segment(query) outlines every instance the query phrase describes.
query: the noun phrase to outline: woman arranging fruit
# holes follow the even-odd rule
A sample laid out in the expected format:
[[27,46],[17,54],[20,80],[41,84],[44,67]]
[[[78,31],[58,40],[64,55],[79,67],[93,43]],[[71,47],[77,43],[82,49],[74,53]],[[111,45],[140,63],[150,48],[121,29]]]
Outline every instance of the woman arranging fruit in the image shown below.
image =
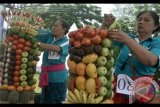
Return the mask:
[[[118,79],[118,75],[120,74],[124,74],[128,76],[134,80],[139,77],[143,77],[145,76],[149,77],[153,79],[156,70],[159,66],[160,64],[159,60],[160,54],[160,38],[155,36],[154,33],[160,30],[159,21],[159,17],[155,12],[151,11],[143,11],[138,14],[138,15],[136,19],[136,23],[137,35],[130,35],[125,33],[120,29],[113,29],[109,31],[109,38],[114,41],[112,42],[116,45],[121,49],[121,51],[117,60],[114,73],[115,79],[115,88],[118,88],[118,83],[120,79]],[[114,103],[129,103],[129,99],[128,95],[122,94],[115,92],[114,98]],[[104,20],[103,27],[109,28],[111,24],[115,21],[115,17],[112,14],[104,16]]]
[[65,100],[65,98],[67,87],[66,88],[67,71],[65,65],[66,58],[68,54],[68,47],[69,42],[66,36],[65,36],[69,29],[69,27],[67,23],[63,20],[62,19],[58,20],[54,23],[52,28],[52,32],[49,32],[41,30],[38,31],[39,33],[36,37],[39,42],[38,43],[39,47],[43,49],[44,49],[42,64],[41,69],[42,67],[42,72],[40,78],[40,82],[39,84],[42,88],[41,103],[47,103],[45,104],[56,103],[60,103]]

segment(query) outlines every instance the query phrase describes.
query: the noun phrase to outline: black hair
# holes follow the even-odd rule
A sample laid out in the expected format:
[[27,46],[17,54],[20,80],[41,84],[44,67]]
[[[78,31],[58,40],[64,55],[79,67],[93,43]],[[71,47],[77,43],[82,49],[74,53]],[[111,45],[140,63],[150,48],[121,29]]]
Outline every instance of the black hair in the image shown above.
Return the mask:
[[66,20],[62,19],[57,20],[60,21],[62,24],[63,28],[67,29],[66,30],[65,33],[66,35],[69,31],[70,26],[69,25]]
[[157,26],[157,30],[156,28],[152,33],[154,33],[160,31],[160,26],[159,17],[157,13],[153,11],[152,11],[145,10],[141,12],[137,15],[136,19],[138,19],[141,15],[145,13],[149,13],[153,19],[154,20],[154,24]]

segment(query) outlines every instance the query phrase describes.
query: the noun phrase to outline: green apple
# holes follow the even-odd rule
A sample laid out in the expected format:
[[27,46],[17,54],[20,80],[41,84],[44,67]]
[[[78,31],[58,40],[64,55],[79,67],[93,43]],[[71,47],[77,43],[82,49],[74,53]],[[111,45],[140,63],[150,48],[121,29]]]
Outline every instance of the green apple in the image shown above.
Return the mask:
[[110,57],[108,61],[107,59],[107,62],[105,66],[108,70],[109,69],[114,65],[114,58],[112,57]]
[[105,87],[100,87],[100,89],[98,91],[98,95],[103,96],[105,96],[107,93],[107,88]]
[[37,49],[38,47],[37,43],[36,43],[32,45],[31,46],[32,49]]
[[99,76],[98,79],[100,81],[100,85],[103,86],[105,86],[107,83],[107,78],[104,76]]
[[110,49],[106,48],[103,47],[101,52],[101,56],[108,56],[109,52],[109,50]]
[[32,44],[35,44],[37,40],[34,38],[32,38],[31,41]]
[[41,51],[36,51],[36,55],[39,56],[41,55]]
[[33,65],[32,61],[28,61],[27,64],[28,67],[33,67]]
[[107,60],[105,56],[99,56],[97,60],[97,65],[102,66],[104,66],[107,62]]
[[102,66],[97,68],[97,73],[99,76],[103,76],[106,75],[107,71],[108,70],[104,67]]
[[21,66],[21,69],[26,69],[27,67],[27,65],[25,64],[21,64],[20,68]]
[[36,79],[35,79],[32,80],[35,85],[37,81]]
[[25,81],[24,81],[19,84],[23,87],[26,87],[27,86],[27,82]]
[[28,56],[28,52],[22,52],[22,58],[26,58]]
[[113,83],[114,80],[114,76],[112,75],[110,79]]
[[29,55],[28,58],[29,61],[32,61],[34,59],[33,55]]
[[20,74],[22,75],[26,74],[27,71],[25,69],[21,69],[23,70],[20,70]]
[[34,78],[33,74],[29,74],[28,76],[27,74],[27,80],[29,80],[29,81],[33,80],[33,76]]
[[28,85],[31,86],[35,84],[34,81],[32,81],[32,80],[28,82]]
[[112,41],[110,39],[106,38],[102,40],[102,47],[107,47],[105,48],[111,47],[112,43]]
[[112,75],[112,72],[111,71],[107,71],[106,75],[105,75],[107,79],[110,79]]
[[26,75],[21,75],[20,78],[21,81],[25,81],[27,79]]
[[107,92],[107,94],[103,97],[106,99],[112,99],[114,95],[113,90],[112,89],[108,89]]
[[108,89],[113,89],[113,84],[111,80],[108,80],[106,85],[104,86]]
[[26,72],[27,70],[27,74],[31,74],[35,71],[32,70],[34,69],[30,67],[28,68],[27,68]]
[[34,79],[28,82],[29,85],[33,85],[37,83],[35,82],[38,80]]
[[33,56],[33,60],[38,61],[41,59],[37,56]]
[[27,64],[28,60],[27,58],[23,58],[22,57],[21,62],[25,64],[26,62]]
[[115,50],[111,49],[110,48],[109,53],[107,57],[109,58],[113,56],[114,55],[114,51]]
[[29,49],[28,53],[31,55],[33,55],[35,51],[33,50],[35,49]]

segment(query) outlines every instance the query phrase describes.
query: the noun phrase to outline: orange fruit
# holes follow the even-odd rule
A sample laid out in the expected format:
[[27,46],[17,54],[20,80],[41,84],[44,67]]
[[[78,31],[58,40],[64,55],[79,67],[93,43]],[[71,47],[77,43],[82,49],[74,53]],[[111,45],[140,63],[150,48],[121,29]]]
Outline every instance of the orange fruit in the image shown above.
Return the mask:
[[23,92],[23,87],[22,86],[18,86],[17,89],[17,91],[21,92],[22,90]]
[[11,86],[8,86],[8,90],[11,91],[17,90],[15,89],[17,88],[13,85],[9,85]]
[[30,86],[26,86],[25,88],[24,86],[24,91],[30,91],[31,89],[31,87]]

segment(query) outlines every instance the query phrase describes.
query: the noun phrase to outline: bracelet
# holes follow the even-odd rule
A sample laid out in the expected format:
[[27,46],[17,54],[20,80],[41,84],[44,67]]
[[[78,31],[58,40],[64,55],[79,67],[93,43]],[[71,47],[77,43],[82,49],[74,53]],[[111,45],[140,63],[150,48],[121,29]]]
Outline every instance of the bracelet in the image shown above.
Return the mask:
[[37,42],[38,48],[41,43],[39,42],[38,43]]

